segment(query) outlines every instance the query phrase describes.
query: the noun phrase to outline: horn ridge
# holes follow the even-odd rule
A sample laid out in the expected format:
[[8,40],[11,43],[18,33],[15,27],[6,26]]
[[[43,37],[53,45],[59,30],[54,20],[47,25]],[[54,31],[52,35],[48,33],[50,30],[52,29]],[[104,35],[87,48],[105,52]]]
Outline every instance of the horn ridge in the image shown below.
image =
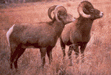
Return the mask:
[[83,8],[87,5],[92,8],[93,8],[92,4],[90,2],[86,1],[82,1],[79,5],[78,8],[78,12],[81,16],[86,18],[90,18],[92,16],[90,14],[86,14],[83,12]]
[[58,12],[61,11],[67,13],[67,11],[65,7],[60,5],[56,6],[56,7],[54,11],[54,15],[57,21],[60,22],[60,21],[58,17]]

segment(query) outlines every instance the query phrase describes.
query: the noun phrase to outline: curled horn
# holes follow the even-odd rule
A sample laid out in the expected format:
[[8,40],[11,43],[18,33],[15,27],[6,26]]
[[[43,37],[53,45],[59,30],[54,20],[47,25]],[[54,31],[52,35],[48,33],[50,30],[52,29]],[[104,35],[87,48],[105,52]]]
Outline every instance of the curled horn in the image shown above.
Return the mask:
[[51,12],[54,10],[57,5],[53,5],[55,6],[51,6],[48,10],[48,15],[50,19],[54,19],[51,17]]
[[60,22],[60,20],[58,18],[58,12],[60,11],[64,13],[67,13],[67,10],[65,9],[66,8],[60,5],[56,6],[56,7],[54,11],[54,15],[57,21]]
[[89,7],[93,8],[92,4],[90,2],[86,1],[82,1],[79,5],[78,8],[78,13],[82,16],[86,18],[90,18],[92,16],[90,14],[86,14],[83,12],[83,8],[85,8],[85,6],[89,6]]

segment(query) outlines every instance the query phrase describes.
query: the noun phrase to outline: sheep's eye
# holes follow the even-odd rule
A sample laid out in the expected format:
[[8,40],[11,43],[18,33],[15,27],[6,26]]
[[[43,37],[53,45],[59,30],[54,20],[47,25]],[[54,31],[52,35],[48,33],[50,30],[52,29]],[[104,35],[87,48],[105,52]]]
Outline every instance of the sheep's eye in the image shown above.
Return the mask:
[[94,9],[91,9],[90,12],[94,12]]

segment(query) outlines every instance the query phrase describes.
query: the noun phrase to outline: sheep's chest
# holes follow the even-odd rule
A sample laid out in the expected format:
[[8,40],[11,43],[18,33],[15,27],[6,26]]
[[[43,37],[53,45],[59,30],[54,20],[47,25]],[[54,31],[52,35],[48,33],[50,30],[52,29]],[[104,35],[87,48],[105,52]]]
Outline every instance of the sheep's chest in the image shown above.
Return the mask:
[[83,42],[88,42],[90,39],[90,33],[77,31],[73,33],[72,32],[70,39],[72,43],[77,43],[80,42],[78,43]]

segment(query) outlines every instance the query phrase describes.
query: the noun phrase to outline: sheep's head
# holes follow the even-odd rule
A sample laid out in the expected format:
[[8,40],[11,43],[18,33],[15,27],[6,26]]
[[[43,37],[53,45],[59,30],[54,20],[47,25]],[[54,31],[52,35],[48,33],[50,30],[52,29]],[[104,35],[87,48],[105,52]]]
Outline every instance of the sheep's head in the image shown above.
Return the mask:
[[[70,14],[68,14],[66,9],[65,8],[65,7],[59,5],[55,5],[51,7],[50,7],[48,11],[48,15],[50,19],[54,20],[55,18],[58,22],[62,22],[66,24],[71,22],[74,21],[74,17]],[[54,11],[53,14],[54,12],[54,17],[52,19],[51,12]]]
[[103,17],[103,12],[101,12],[97,9],[95,9],[91,3],[87,1],[83,1],[79,4],[78,9],[79,15],[85,18],[90,18],[94,20],[95,19]]

